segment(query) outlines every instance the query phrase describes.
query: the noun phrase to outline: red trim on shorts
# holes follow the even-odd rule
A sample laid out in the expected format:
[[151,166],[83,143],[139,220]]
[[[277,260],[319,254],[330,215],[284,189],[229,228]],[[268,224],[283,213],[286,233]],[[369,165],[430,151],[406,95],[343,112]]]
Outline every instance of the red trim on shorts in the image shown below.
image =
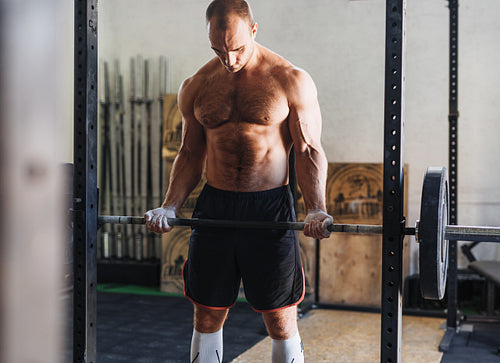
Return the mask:
[[235,302],[231,305],[227,307],[216,307],[204,305],[200,303],[197,302],[187,295],[186,290],[186,286],[184,274],[185,265],[187,262],[187,258],[184,262],[182,270],[183,284],[183,291],[184,295],[188,300],[194,304],[209,310],[224,310],[228,309],[232,307],[237,303]]
[[302,267],[303,285],[302,283],[303,290],[302,294],[298,301],[296,302],[283,307],[267,310],[259,310],[252,307],[253,310],[260,313],[270,313],[275,312],[300,304],[303,300],[305,296],[305,277],[303,268]]

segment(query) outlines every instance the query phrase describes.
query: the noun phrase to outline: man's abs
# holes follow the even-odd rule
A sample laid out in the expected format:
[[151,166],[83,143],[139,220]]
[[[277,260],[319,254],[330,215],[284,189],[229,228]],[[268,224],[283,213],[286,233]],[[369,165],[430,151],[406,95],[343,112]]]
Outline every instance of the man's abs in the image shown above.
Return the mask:
[[209,185],[223,190],[236,191],[260,191],[279,187],[288,183],[288,155],[290,147],[288,132],[283,135],[279,127],[236,123],[228,123],[222,127],[212,130],[207,130],[206,134],[207,146],[207,181]]

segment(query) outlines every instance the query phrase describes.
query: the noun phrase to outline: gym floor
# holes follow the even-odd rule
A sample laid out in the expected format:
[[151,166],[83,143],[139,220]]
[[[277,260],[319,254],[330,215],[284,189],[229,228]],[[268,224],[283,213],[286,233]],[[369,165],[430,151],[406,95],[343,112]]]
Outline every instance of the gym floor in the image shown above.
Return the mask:
[[[97,362],[173,363],[189,361],[189,349],[192,330],[192,306],[184,297],[117,292],[104,291],[100,289],[97,296]],[[380,314],[318,309],[310,312],[299,320],[300,331],[304,343],[307,361],[312,363],[321,362],[379,362]],[[500,344],[500,324],[487,323],[475,324],[473,329],[465,329],[454,338],[450,352],[443,354],[437,348],[444,333],[442,327],[445,319],[421,317],[403,316],[403,329],[402,361],[414,363],[481,363],[500,362],[498,351]],[[255,313],[245,302],[238,302],[231,311],[224,329],[224,363],[270,362],[270,342],[259,314]],[[64,362],[72,362],[71,345],[72,327],[68,325],[66,329],[67,345]],[[68,307],[72,300],[67,295]],[[113,291],[129,291],[118,289]]]

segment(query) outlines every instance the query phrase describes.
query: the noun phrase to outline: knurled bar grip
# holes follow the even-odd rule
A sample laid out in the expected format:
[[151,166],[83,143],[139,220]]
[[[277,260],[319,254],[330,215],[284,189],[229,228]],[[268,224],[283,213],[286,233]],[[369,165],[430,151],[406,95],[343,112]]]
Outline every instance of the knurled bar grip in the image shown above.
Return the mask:
[[[172,226],[206,227],[227,228],[256,229],[275,229],[298,230],[303,230],[305,225],[303,222],[278,222],[256,221],[217,220],[205,219],[198,219],[168,218],[168,223]],[[333,224],[328,227],[328,231],[335,232],[353,233],[374,234],[382,234],[382,225],[367,225],[345,224]],[[99,216],[98,219],[99,224],[104,224],[108,223],[115,224],[145,224],[145,220],[143,217],[133,216]]]

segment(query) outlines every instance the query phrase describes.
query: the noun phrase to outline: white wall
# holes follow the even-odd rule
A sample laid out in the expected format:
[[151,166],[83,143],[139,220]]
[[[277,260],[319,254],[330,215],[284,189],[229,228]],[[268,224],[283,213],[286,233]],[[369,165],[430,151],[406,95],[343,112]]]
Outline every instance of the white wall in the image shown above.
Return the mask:
[[[385,37],[385,0],[292,0],[286,1],[252,0],[251,5],[259,28],[257,40],[309,72],[316,81],[324,121],[323,144],[330,162],[383,162],[384,47]],[[500,97],[500,76],[495,61],[500,54],[499,38],[500,25],[495,16],[500,10],[500,3],[496,0],[462,0],[460,4],[459,93],[459,224],[500,225],[499,147],[495,139],[500,130],[498,114],[494,108]],[[426,167],[430,165],[447,165],[448,137],[448,1],[421,0],[407,2],[407,57],[405,162],[409,165],[409,204],[408,223],[413,225],[419,214],[422,179]],[[156,59],[160,55],[168,55],[172,64],[170,91],[175,92],[184,78],[192,74],[212,56],[206,33],[204,13],[209,0],[106,0],[99,3],[99,49],[101,58],[109,61],[120,58],[123,74],[128,75],[129,58],[139,53]],[[499,258],[500,250],[494,244],[483,244],[474,251],[481,258]],[[417,270],[416,247],[412,242],[412,272]]]

